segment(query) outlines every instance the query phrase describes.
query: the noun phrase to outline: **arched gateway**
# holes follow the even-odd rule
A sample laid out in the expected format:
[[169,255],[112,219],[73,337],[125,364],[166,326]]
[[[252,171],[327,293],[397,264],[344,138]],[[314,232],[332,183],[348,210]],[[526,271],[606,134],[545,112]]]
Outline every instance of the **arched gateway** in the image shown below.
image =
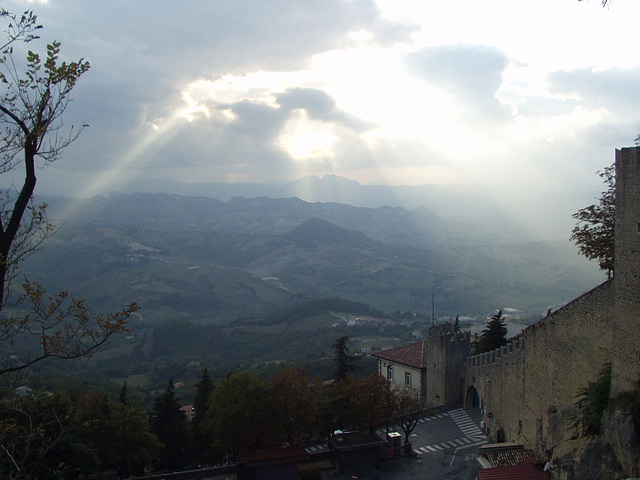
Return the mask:
[[467,409],[475,408],[480,406],[480,397],[474,385],[470,385],[467,390],[465,397],[464,404],[464,408]]

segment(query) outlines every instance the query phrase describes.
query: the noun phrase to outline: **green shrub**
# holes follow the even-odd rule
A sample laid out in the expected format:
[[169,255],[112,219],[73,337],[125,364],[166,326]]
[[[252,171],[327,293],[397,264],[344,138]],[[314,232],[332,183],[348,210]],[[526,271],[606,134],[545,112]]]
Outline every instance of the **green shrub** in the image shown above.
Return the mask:
[[599,372],[598,377],[594,382],[589,382],[588,386],[580,390],[578,394],[579,399],[576,403],[580,411],[573,421],[572,426],[581,430],[581,435],[590,438],[594,438],[600,435],[602,416],[608,406],[611,382],[611,363],[606,363],[601,368]]

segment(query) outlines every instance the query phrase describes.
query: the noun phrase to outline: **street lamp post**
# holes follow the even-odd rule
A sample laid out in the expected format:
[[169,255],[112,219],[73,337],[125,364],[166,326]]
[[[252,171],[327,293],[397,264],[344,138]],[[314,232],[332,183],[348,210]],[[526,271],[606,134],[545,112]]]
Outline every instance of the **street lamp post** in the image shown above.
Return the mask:
[[[383,362],[381,367],[385,367],[387,370],[386,378],[387,382],[386,381],[387,395],[387,399],[389,402],[390,392],[390,386],[389,384],[391,380],[391,374],[393,367],[393,363],[387,362]],[[388,413],[385,415],[386,419],[386,430],[387,440],[389,437],[389,415]]]

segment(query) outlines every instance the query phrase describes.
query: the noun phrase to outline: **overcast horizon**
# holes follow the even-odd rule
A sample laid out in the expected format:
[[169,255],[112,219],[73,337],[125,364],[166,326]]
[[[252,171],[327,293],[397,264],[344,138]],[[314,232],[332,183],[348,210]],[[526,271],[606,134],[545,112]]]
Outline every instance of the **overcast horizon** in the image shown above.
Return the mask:
[[90,125],[58,161],[40,173],[38,190],[86,196],[107,193],[139,179],[160,179],[191,183],[287,183],[308,175],[338,175],[366,185],[467,185],[500,195],[569,189],[597,194],[603,187],[595,172],[614,162],[614,149],[632,145],[640,129],[640,99],[636,93],[640,72],[634,37],[640,5],[630,0],[616,0],[604,9],[599,1],[549,0],[534,3],[509,0],[430,2],[394,0],[349,0],[195,1],[180,6],[164,1],[109,2],[52,0],[5,2],[4,8],[16,12],[32,8],[43,26],[41,42],[30,47],[39,52],[54,39],[62,42],[62,60],[87,59],[92,69],[78,82],[65,118],[66,125]]

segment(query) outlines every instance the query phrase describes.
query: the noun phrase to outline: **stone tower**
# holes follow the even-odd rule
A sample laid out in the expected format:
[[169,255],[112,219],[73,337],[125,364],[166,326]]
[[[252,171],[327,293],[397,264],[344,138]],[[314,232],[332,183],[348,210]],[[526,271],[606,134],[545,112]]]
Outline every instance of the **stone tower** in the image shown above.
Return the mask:
[[640,379],[640,146],[616,150],[615,166],[616,170],[616,205],[614,292],[615,290],[613,333],[612,372],[612,384],[611,395],[615,396],[619,392],[631,390]]

